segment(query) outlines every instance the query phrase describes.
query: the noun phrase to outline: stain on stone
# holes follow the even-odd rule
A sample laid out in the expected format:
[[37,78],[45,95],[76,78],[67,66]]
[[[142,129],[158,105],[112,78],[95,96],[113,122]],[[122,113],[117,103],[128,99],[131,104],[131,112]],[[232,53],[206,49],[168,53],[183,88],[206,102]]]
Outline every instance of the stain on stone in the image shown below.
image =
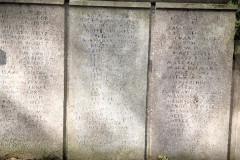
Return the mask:
[[0,48],[0,65],[5,65],[6,63],[6,53],[2,50]]

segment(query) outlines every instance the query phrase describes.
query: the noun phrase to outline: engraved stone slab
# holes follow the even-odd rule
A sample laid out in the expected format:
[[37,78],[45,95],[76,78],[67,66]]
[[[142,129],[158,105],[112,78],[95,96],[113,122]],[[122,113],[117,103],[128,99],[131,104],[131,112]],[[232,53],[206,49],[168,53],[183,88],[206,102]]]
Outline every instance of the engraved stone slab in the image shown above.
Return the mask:
[[16,157],[28,159],[38,158],[50,156],[62,157],[63,125],[63,78],[64,54],[63,50],[64,46],[63,34],[64,28],[64,7],[25,5],[9,5],[1,4],[0,9],[0,91],[0,159],[4,159],[6,155]]
[[160,9],[183,9],[200,10],[228,10],[237,11],[238,7],[237,5],[221,4],[206,4],[190,3],[169,3],[161,2],[157,2],[155,8]]
[[148,158],[154,160],[159,155],[168,155],[171,160],[187,160],[198,159],[227,160],[229,130],[230,102],[230,96],[232,73],[232,62],[235,14],[232,12],[206,11],[192,10],[188,11],[178,10],[165,10],[156,10],[153,16],[151,56],[152,65],[150,75],[149,95],[148,144]]
[[148,43],[149,31],[149,10],[135,10],[121,9],[74,8],[70,8],[69,21],[69,83],[69,89],[67,121],[68,136],[68,157],[72,160],[86,159],[97,160],[128,159],[144,160],[145,140],[146,94],[147,82]]
[[64,4],[64,0],[0,0],[0,4],[2,2],[17,3],[32,3],[47,4]]
[[171,2],[178,3],[213,3],[226,4],[230,1],[228,0],[151,0],[149,1],[156,2],[170,2],[173,3]]
[[149,0],[68,0],[71,2],[69,3],[74,2],[96,2],[94,3],[101,2],[125,2],[123,3],[130,2],[149,2]]
[[136,3],[141,2],[167,2],[174,3],[172,2],[177,3],[213,3],[226,4],[230,1],[228,0],[70,0],[70,4],[86,4],[92,2],[92,4],[101,4],[101,2],[106,2],[110,3],[115,2],[123,1],[123,4],[129,2],[131,3],[132,2]]
[[70,0],[69,4],[71,5],[88,6],[98,6],[111,7],[115,7],[120,8],[118,7],[135,8],[149,8],[151,7],[151,3],[150,2],[138,1],[134,2],[130,1],[125,2],[119,1],[105,1],[89,0]]

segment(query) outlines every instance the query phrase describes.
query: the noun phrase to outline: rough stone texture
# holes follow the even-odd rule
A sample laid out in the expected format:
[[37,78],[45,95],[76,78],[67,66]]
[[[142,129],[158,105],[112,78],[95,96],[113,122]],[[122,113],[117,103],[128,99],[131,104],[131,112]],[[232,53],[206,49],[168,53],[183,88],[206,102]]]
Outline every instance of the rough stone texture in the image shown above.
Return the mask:
[[64,0],[0,0],[0,3],[3,2],[18,3],[32,3],[47,4],[64,4]]
[[6,53],[0,49],[0,65],[5,65],[6,63]]
[[114,2],[119,1],[134,2],[169,2],[173,3],[171,2],[182,3],[214,3],[225,4],[229,2],[229,0],[70,0],[70,2],[77,2],[92,1],[98,2],[105,1],[110,1]]
[[174,2],[179,3],[213,3],[226,4],[230,1],[228,0],[151,0],[149,1],[156,2],[173,2],[176,3]]
[[60,7],[25,5],[8,5],[2,4],[0,7],[0,58],[4,57],[0,62],[0,127],[0,159],[6,155],[10,157],[29,158],[38,158],[50,155],[61,157],[62,153],[63,125],[63,67],[64,43],[63,39],[64,23],[64,8]]
[[187,160],[198,159],[221,160],[226,160],[227,156],[229,132],[230,102],[232,71],[232,62],[235,13],[231,12],[206,11],[192,10],[188,11],[178,10],[170,10],[156,10],[153,16],[151,54],[152,65],[150,75],[149,93],[148,146],[148,158],[155,160],[158,155],[168,155],[171,160]]
[[190,3],[169,3],[161,2],[157,2],[155,7],[158,9],[183,9],[200,10],[228,10],[237,11],[238,7],[237,5],[221,4],[206,4]]
[[235,156],[235,160],[239,160],[240,158],[240,134],[239,136],[240,130],[240,122],[239,124],[240,118],[239,119],[240,116],[239,115],[240,113],[238,113],[238,117],[237,121],[238,119],[237,128],[237,134],[236,141]]
[[70,5],[88,6],[100,6],[115,7],[120,8],[118,7],[134,8],[149,8],[151,7],[151,3],[147,2],[131,2],[127,1],[129,2],[115,1],[102,1],[86,0],[82,0],[84,1],[78,0],[70,0]]
[[68,157],[72,160],[86,159],[97,160],[128,159],[144,160],[145,138],[146,96],[147,78],[148,40],[149,34],[149,10],[108,9],[86,8],[70,8],[69,23],[69,74],[69,89],[67,121],[68,136]]
[[239,160],[240,158],[240,53],[240,44],[239,42],[235,44],[234,66],[233,69],[233,91],[232,102],[233,107],[232,114],[232,123],[231,140],[231,155],[230,159],[233,160]]
[[99,2],[120,2],[121,1],[125,3],[128,2],[149,2],[149,0],[68,0],[71,2],[69,3],[74,2],[96,2],[94,3]]

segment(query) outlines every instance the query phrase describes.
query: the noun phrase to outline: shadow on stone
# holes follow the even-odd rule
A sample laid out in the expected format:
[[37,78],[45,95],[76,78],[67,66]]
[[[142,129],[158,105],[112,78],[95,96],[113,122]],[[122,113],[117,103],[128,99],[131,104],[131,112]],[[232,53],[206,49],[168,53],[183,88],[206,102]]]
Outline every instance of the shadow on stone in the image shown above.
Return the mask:
[[55,141],[44,128],[44,124],[41,123],[33,117],[37,115],[31,115],[31,113],[27,110],[19,103],[12,99],[8,96],[1,92],[0,93],[0,118],[2,127],[0,133],[0,160],[8,160],[14,157],[17,160],[29,159],[30,160],[60,160],[61,158],[55,155],[60,155],[61,151],[57,150],[53,150]]
[[2,50],[0,48],[0,65],[5,65],[6,63],[6,53]]
[[239,71],[240,67],[240,54],[236,54],[235,53],[234,58],[236,65],[235,64],[234,69],[238,69]]

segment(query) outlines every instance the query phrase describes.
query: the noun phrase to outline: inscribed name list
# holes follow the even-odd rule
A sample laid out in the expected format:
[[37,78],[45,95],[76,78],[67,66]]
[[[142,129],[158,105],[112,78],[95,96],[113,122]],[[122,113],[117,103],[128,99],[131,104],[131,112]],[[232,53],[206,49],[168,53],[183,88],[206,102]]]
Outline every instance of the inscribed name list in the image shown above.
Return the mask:
[[230,1],[226,0],[151,0],[149,1],[156,2],[168,2],[173,3],[171,2],[178,3],[211,3],[222,4],[226,4]]
[[31,3],[46,4],[64,4],[64,0],[0,0],[0,4],[2,2],[17,3]]
[[69,78],[69,84],[68,111],[67,115],[68,119],[67,125],[68,131],[68,157],[71,159],[89,159],[93,160],[106,159],[144,159],[145,137],[145,125],[147,74],[148,40],[149,34],[149,11],[137,9],[130,10],[124,9],[70,8],[69,21],[69,61],[69,66],[68,70]]
[[64,54],[63,50],[64,46],[63,34],[64,11],[62,7],[23,5],[1,5],[0,10],[0,92],[0,159],[6,155],[16,157],[30,159],[43,157],[49,155],[53,155],[59,157],[62,155],[63,127],[63,65]]
[[149,97],[148,142],[148,158],[153,159],[160,155],[167,155],[174,160],[199,159],[209,159],[226,160],[227,156],[229,132],[230,101],[232,69],[233,39],[234,35],[234,12],[206,11],[201,11],[197,10],[193,11],[169,10],[156,10],[153,16],[151,54],[152,67],[150,73]]

